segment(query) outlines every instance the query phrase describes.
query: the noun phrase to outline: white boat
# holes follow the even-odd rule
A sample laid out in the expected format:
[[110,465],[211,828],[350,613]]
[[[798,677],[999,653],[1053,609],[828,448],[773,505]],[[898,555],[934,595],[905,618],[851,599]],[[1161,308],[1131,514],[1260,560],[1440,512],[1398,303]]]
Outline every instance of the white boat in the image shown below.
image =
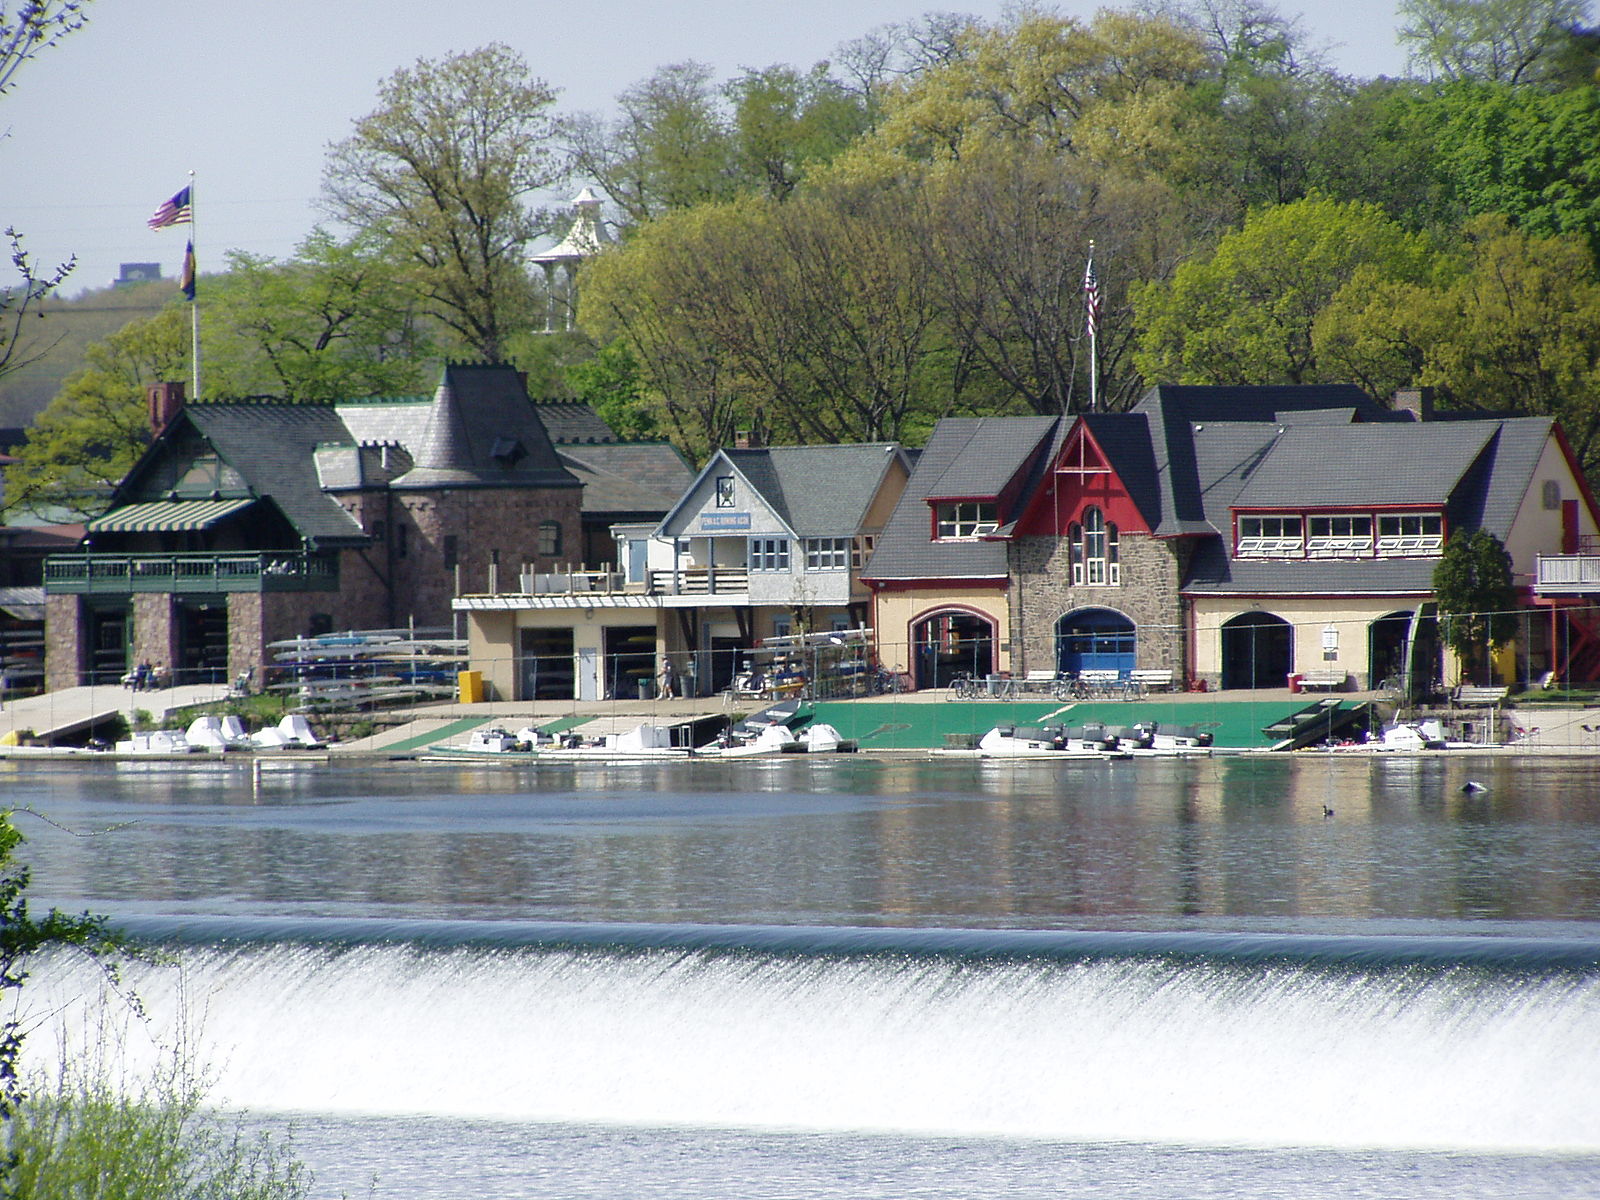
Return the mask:
[[1212,753],[1213,735],[1190,727],[1162,730],[1157,721],[1137,722],[1134,726],[1117,731],[1117,745],[1137,757],[1207,756]]
[[558,740],[548,748],[540,746],[537,752],[540,759],[607,761],[645,761],[687,759],[694,753],[690,748],[673,745],[671,728],[641,723],[625,732],[608,734],[596,741],[584,741],[572,734]]
[[212,752],[220,752],[253,748],[253,743],[239,717],[232,715],[222,717],[210,715],[196,718],[186,730],[184,737],[191,749]]
[[789,749],[812,753],[845,753],[854,752],[857,748],[856,741],[843,739],[836,728],[830,724],[820,722],[807,726],[796,738],[796,745]]
[[185,754],[194,752],[199,748],[190,744],[182,731],[168,730],[156,730],[132,734],[129,739],[119,740],[116,744],[116,752],[122,754],[146,755]]
[[1107,734],[1102,727],[1092,726],[1071,730],[1063,726],[1023,727],[1004,725],[994,727],[979,740],[977,751],[981,756],[993,758],[1035,758],[1059,760],[1106,761],[1132,758],[1131,753],[1120,748],[1115,738]]
[[797,744],[796,735],[785,725],[775,723],[763,726],[743,736],[731,730],[725,731],[714,741],[696,749],[696,755],[711,757],[745,757],[783,753]]
[[522,741],[502,727],[492,726],[477,729],[473,731],[468,741],[467,750],[482,753],[503,753],[525,751],[530,748],[531,743]]

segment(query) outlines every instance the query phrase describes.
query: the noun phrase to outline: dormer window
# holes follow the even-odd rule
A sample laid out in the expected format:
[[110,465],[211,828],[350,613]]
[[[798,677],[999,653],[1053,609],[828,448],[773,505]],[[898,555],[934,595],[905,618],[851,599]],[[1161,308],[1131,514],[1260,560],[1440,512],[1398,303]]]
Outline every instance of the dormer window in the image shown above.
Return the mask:
[[521,441],[515,438],[497,437],[491,446],[491,455],[502,467],[510,469],[527,456],[527,450]]
[[1304,550],[1304,522],[1300,515],[1244,515],[1238,518],[1238,538],[1237,553],[1242,556],[1283,557],[1300,557]]
[[996,502],[991,501],[943,501],[935,504],[935,537],[941,540],[972,539],[993,532],[998,526]]
[[1426,556],[1440,553],[1443,543],[1441,515],[1436,513],[1379,515],[1378,520],[1378,532],[1377,551],[1380,556]]
[[1371,555],[1373,548],[1373,525],[1371,515],[1312,515],[1307,518],[1306,553],[1311,557],[1346,557]]

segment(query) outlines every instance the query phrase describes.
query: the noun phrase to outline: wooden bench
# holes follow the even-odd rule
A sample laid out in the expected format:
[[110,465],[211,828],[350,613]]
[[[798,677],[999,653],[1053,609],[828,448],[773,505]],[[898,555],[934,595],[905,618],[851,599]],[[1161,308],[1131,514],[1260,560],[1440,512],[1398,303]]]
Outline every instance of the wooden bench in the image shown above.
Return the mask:
[[1322,670],[1300,673],[1299,686],[1301,690],[1317,690],[1344,691],[1348,682],[1348,671]]
[[1509,696],[1509,687],[1503,686],[1459,685],[1453,693],[1451,698],[1455,704],[1462,706],[1493,706],[1503,704]]
[[1174,685],[1174,675],[1171,668],[1165,669],[1133,669],[1130,674],[1130,681],[1145,690],[1171,691]]

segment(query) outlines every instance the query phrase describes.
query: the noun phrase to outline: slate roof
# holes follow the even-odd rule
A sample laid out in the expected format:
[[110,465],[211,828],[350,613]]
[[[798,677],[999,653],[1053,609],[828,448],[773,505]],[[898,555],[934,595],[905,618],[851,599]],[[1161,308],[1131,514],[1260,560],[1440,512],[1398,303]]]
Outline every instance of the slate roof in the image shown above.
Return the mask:
[[[1301,507],[1440,503],[1451,494],[1498,428],[1496,421],[1447,424],[1353,425],[1342,428],[1297,425],[1281,428],[1260,466],[1252,472],[1233,502],[1238,507],[1263,509],[1287,504]],[[1207,430],[1193,435],[1203,440]]]
[[583,513],[619,519],[637,515],[638,519],[657,516],[671,509],[693,481],[694,474],[677,450],[668,443],[629,443],[614,440],[592,444],[559,444],[556,451],[564,467],[584,485]]
[[[238,474],[250,496],[271,501],[306,541],[325,546],[362,544],[367,535],[334,498],[335,492],[365,488],[580,487],[580,481],[563,463],[526,393],[519,373],[509,366],[450,364],[434,396],[389,398],[325,405],[249,402],[196,403],[184,407],[173,431],[187,421]],[[118,489],[122,502],[163,451],[158,442]],[[646,456],[651,471],[665,471],[672,465],[655,450]],[[622,471],[593,463],[593,477],[613,481]],[[621,483],[614,483],[610,497],[602,486],[600,501],[620,500]],[[641,479],[634,499],[654,492]],[[564,418],[573,427],[585,419],[570,411]],[[614,434],[589,413],[614,443]],[[663,505],[654,502],[642,511],[659,511]],[[385,447],[395,450],[384,467]]]
[[535,404],[535,411],[555,444],[613,442],[618,442],[616,434],[591,406],[585,403],[544,401]]
[[[1006,543],[1002,540],[939,541],[934,538],[929,498],[999,496],[1026,467],[1033,466],[1037,475],[1048,458],[1039,451],[1057,445],[1068,423],[1058,418],[1026,417],[1022,418],[948,418],[939,422],[922,451],[909,481],[862,574],[863,578],[882,581],[920,579],[1003,579],[1008,575]],[[1016,513],[999,513],[1001,522],[1013,521]]]
[[576,487],[578,482],[561,464],[550,438],[527,394],[520,373],[508,365],[451,364],[447,366],[431,407],[427,426],[413,453],[414,467],[391,484],[396,489],[427,489],[443,487]]
[[851,537],[858,531],[890,465],[902,453],[896,443],[865,443],[861,444],[729,449],[719,453],[736,469],[798,537]]

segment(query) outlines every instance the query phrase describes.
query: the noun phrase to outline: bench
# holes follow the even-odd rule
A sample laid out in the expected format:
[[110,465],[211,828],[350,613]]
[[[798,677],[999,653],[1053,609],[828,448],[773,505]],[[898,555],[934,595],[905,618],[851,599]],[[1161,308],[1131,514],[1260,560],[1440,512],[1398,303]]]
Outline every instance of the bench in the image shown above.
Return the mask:
[[1322,670],[1300,673],[1299,686],[1301,690],[1316,690],[1343,691],[1349,679],[1347,671]]
[[1503,704],[1509,696],[1509,687],[1503,686],[1459,685],[1452,694],[1453,703],[1462,706],[1493,706]]
[[1154,690],[1171,691],[1174,685],[1173,669],[1132,669],[1129,680],[1144,690]]

